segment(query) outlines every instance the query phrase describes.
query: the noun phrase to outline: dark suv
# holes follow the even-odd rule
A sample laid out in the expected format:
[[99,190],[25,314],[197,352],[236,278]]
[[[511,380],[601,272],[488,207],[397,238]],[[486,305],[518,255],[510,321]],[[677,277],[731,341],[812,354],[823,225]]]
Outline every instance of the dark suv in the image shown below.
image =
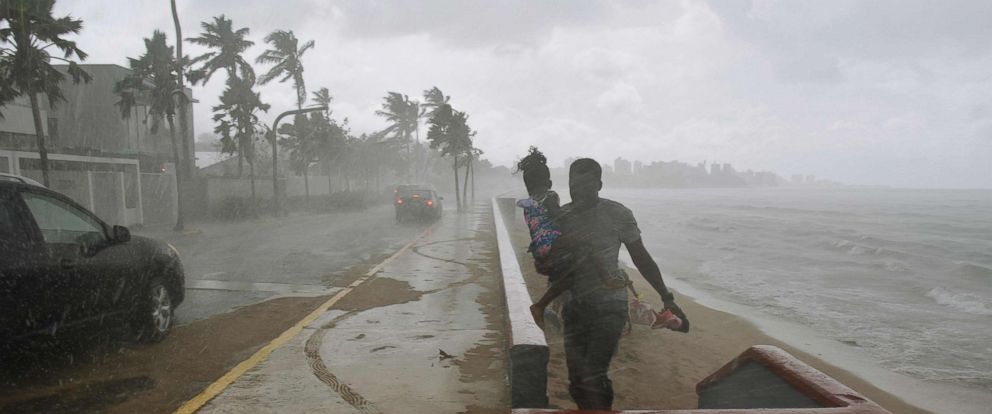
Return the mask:
[[0,344],[6,345],[39,335],[62,336],[65,332],[99,328],[127,327],[141,340],[153,342],[163,339],[171,330],[174,309],[184,300],[184,275],[178,252],[168,243],[131,235],[127,227],[107,225],[93,214],[62,194],[31,184],[0,181]]
[[413,218],[436,220],[441,218],[443,210],[442,198],[432,188],[420,186],[402,186],[397,188],[396,193],[396,198],[394,202],[396,219],[397,223]]

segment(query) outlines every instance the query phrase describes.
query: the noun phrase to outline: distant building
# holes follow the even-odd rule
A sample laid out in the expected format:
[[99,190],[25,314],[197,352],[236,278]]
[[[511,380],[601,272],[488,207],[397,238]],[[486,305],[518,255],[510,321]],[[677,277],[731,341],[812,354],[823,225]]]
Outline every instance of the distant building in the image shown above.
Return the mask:
[[631,166],[631,162],[619,157],[614,160],[614,170],[617,175],[629,175],[632,173]]
[[644,166],[642,162],[638,160],[635,160],[633,164],[633,174],[635,175],[639,175],[642,173],[643,169]]
[[[164,121],[153,134],[147,106],[140,101],[133,109],[129,119],[123,119],[116,103],[119,99],[113,90],[115,84],[130,74],[130,70],[117,65],[85,64],[80,66],[93,77],[90,83],[75,84],[67,80],[61,86],[66,101],[57,102],[53,110],[44,94],[39,97],[49,163],[50,187],[69,196],[82,205],[87,207],[109,223],[129,225],[172,221],[175,215],[175,169],[168,125]],[[22,175],[42,181],[41,167],[31,109],[27,97],[22,96],[0,109],[5,117],[0,120],[0,171]],[[188,150],[188,159],[193,160],[193,146],[192,103],[187,109],[189,122],[187,135],[178,137],[181,151]],[[67,66],[56,65],[64,73]]]

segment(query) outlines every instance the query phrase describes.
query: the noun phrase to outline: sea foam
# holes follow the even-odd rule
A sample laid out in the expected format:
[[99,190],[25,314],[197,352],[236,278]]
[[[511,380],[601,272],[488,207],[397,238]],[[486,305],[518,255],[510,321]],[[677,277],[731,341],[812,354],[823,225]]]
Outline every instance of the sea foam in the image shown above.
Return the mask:
[[972,293],[960,292],[956,292],[942,287],[938,287],[932,289],[926,293],[926,296],[931,298],[939,304],[959,311],[977,315],[987,315],[992,316],[992,305],[988,299]]

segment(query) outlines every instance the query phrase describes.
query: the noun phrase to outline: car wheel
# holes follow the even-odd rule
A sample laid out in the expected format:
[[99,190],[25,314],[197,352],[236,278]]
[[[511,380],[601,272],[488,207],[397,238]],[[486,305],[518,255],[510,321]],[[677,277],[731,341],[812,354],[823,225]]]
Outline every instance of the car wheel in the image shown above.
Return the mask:
[[137,339],[141,342],[153,343],[163,340],[170,332],[174,319],[172,294],[160,278],[156,278],[151,281],[142,301],[143,305],[139,308],[136,324],[137,332]]

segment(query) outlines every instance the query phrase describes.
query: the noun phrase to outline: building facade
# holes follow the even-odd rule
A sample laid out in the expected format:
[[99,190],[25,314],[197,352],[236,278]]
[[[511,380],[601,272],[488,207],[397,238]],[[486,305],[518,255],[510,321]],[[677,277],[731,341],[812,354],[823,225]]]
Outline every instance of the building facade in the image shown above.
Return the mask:
[[[93,77],[89,83],[74,84],[67,80],[61,87],[66,101],[56,102],[54,108],[43,95],[39,100],[49,164],[50,187],[69,196],[94,212],[108,223],[129,225],[166,223],[174,221],[176,213],[176,187],[174,157],[168,124],[163,120],[154,132],[155,123],[148,113],[149,107],[140,101],[125,117],[117,103],[120,99],[114,92],[115,84],[130,74],[130,70],[116,65],[88,64],[80,66]],[[0,121],[0,171],[26,176],[41,182],[41,165],[31,108],[26,95],[0,108],[4,116]],[[188,123],[186,134],[179,133],[178,119],[176,125],[180,156],[194,169],[192,103],[187,107]],[[188,88],[186,96],[193,96]]]

